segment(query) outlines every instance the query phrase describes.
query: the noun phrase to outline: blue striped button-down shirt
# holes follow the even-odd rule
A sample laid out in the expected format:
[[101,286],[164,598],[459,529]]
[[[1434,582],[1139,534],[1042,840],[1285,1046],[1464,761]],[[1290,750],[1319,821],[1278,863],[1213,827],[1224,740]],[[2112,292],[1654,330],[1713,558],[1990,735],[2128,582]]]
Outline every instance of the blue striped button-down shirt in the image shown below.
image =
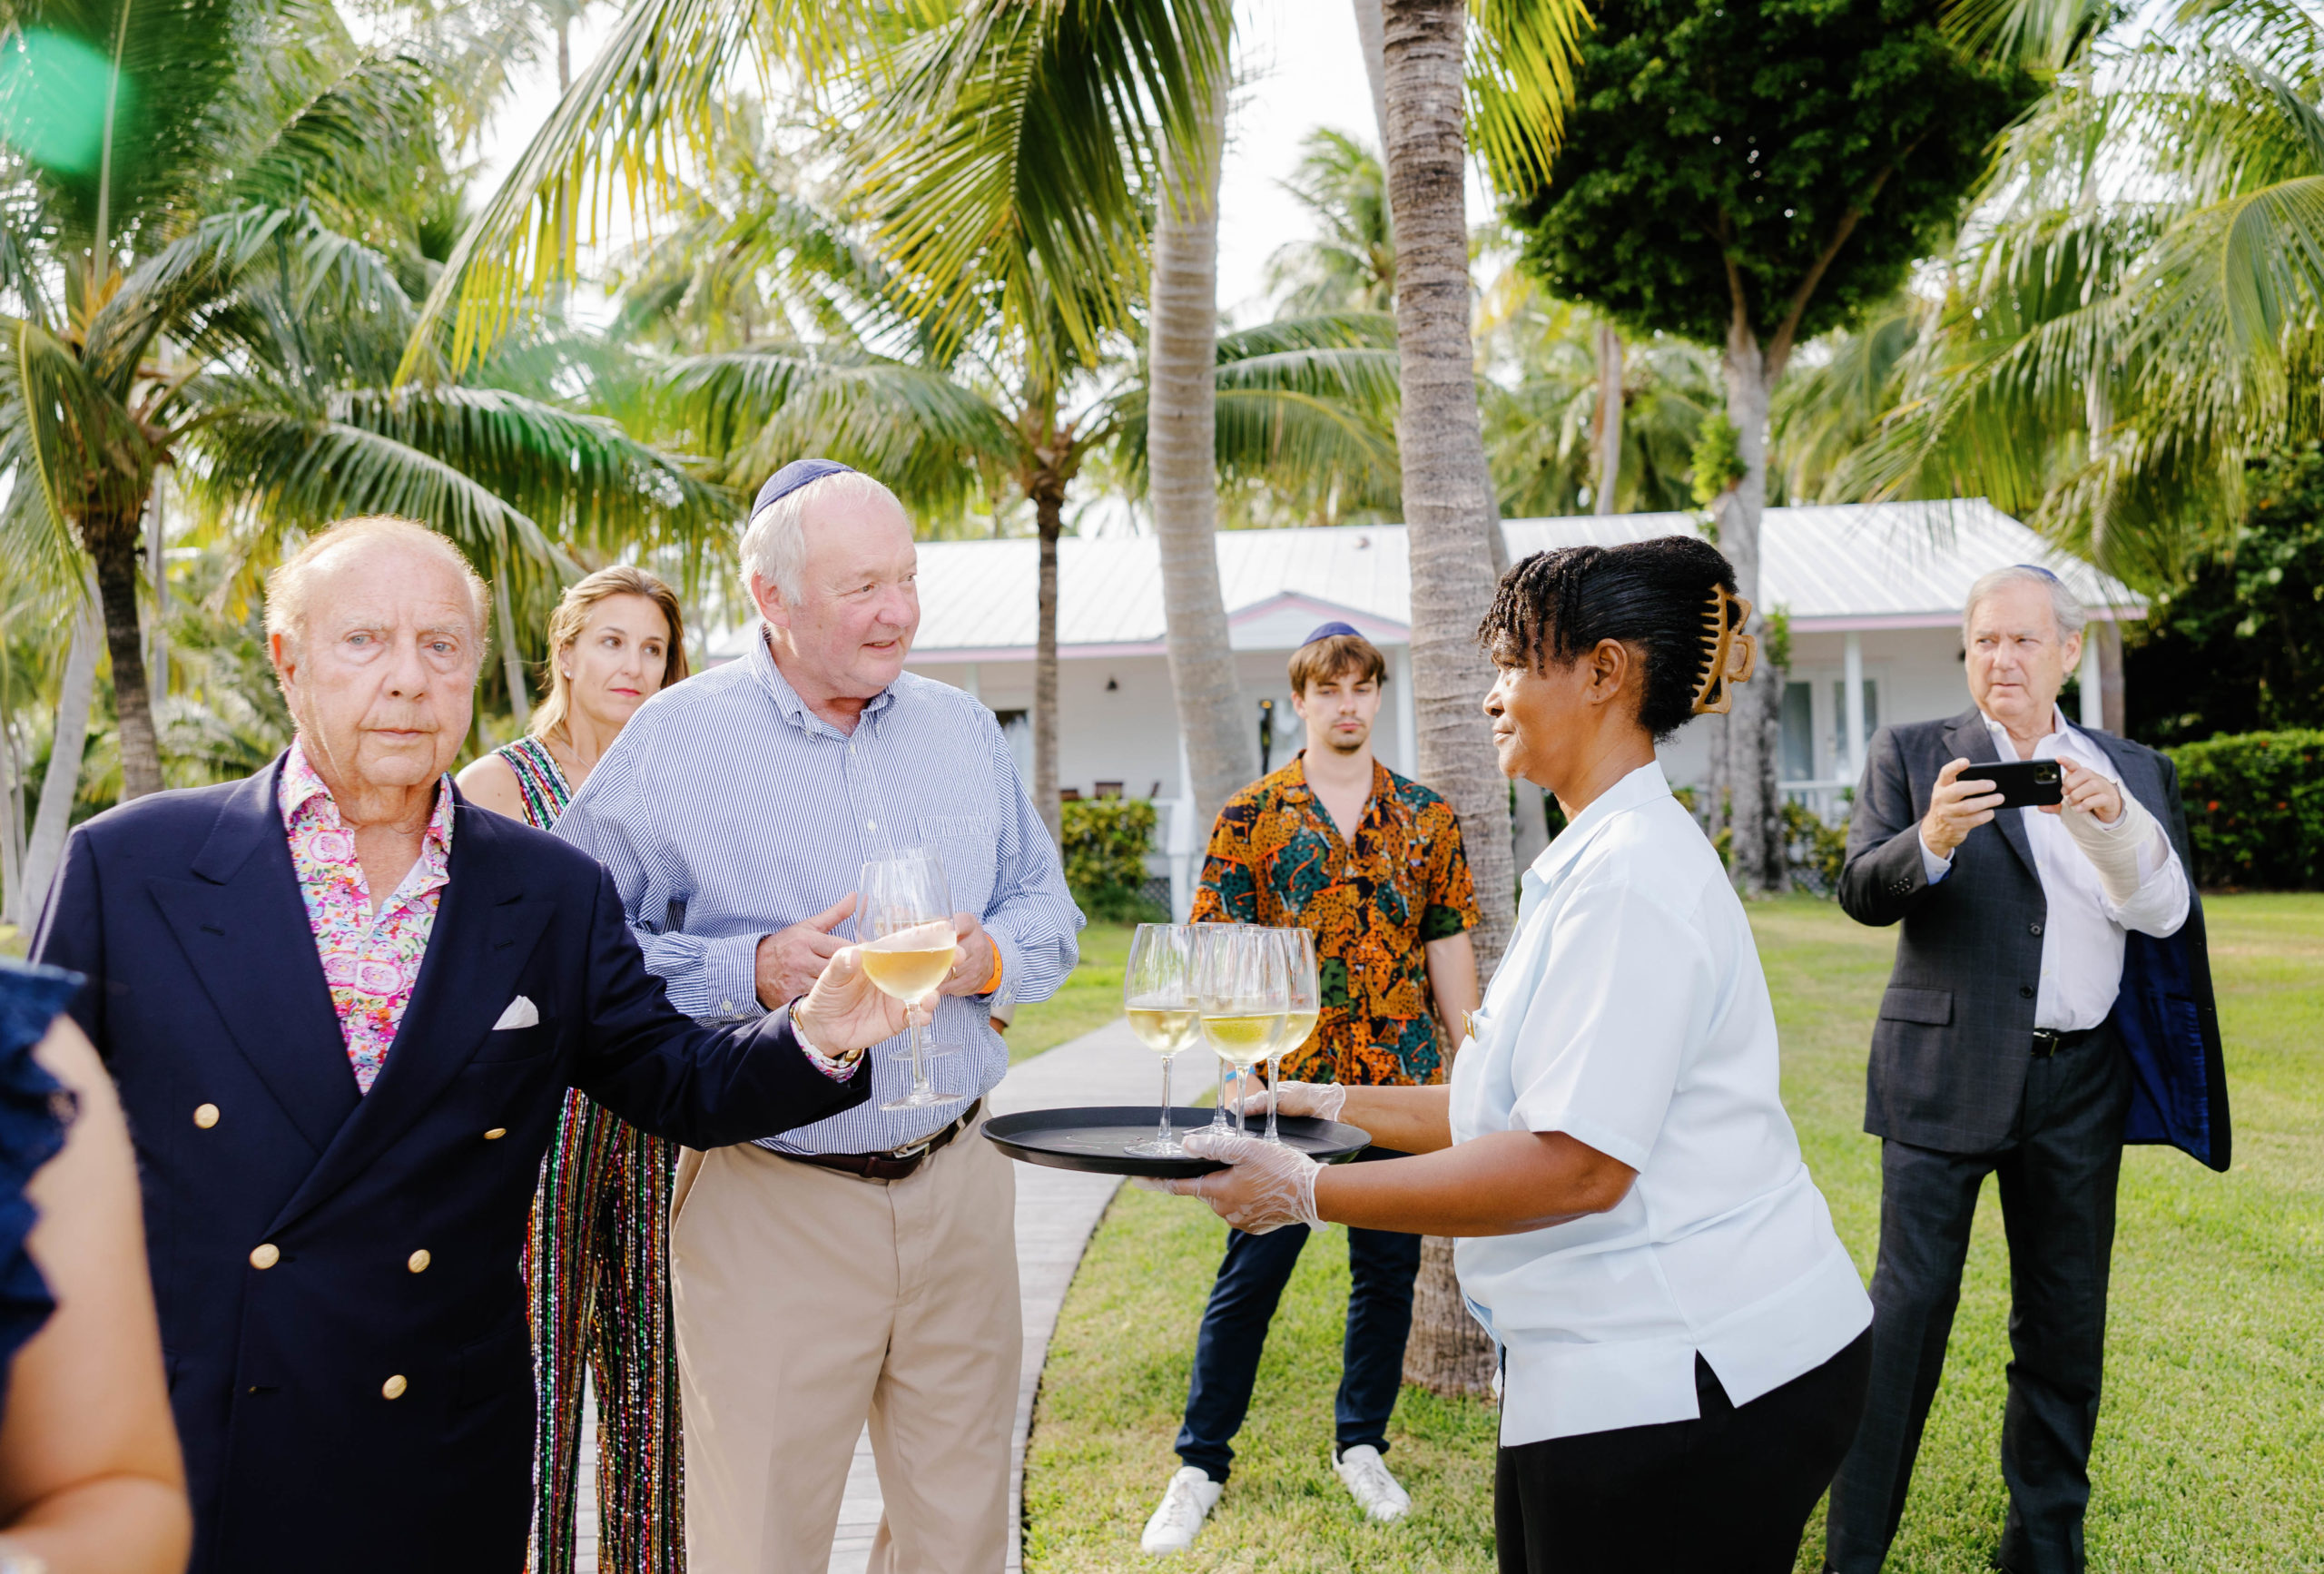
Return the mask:
[[[852,736],[813,713],[778,671],[762,635],[747,656],[655,695],[630,721],[556,822],[556,833],[596,857],[611,872],[648,963],[679,1009],[705,1021],[756,1014],[755,953],[761,937],[822,912],[852,891],[868,857],[921,843],[938,851],[945,865],[954,910],[978,912],[1003,957],[1002,993],[1022,1002],[1049,998],[1077,962],[1080,915],[1069,897],[1057,851],[1030,802],[993,713],[961,690],[907,673],[866,705]],[[776,1152],[859,1153],[903,1147],[950,1122],[966,1103],[883,1114],[878,1107],[909,1086],[902,1037],[874,1048],[874,1093],[866,1104],[763,1143]],[[981,998],[951,996],[940,1001],[931,1035],[946,1048],[962,1048],[976,1092],[990,1091],[1007,1068],[1007,1052]],[[948,1067],[941,1090],[956,1092],[962,1067]]]

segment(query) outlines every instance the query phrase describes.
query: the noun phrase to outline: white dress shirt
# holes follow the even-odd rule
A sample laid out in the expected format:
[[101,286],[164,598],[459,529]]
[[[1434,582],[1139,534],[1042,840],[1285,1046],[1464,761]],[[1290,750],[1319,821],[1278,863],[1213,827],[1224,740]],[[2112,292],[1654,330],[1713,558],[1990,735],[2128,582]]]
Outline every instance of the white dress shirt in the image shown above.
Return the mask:
[[[2126,903],[2111,900],[2093,866],[2069,835],[2060,816],[2025,808],[1996,812],[2018,814],[2032,850],[2048,910],[2043,926],[2034,1027],[2069,1032],[2096,1028],[2107,1018],[2119,990],[2128,930],[2163,939],[2176,932],[2190,912],[2190,890],[2182,868],[2158,819],[2147,820],[2148,843],[2140,850],[2140,888]],[[2054,704],[2052,731],[2036,740],[2033,759],[2066,758],[2109,779],[2127,795],[2119,772],[2102,748],[2067,721]],[[2018,759],[2016,744],[2002,723],[1984,716],[2003,761]],[[1953,860],[1936,856],[1922,842],[1925,878],[1934,885],[1949,874]],[[1974,780],[1974,765],[1960,774]]]
[[1702,831],[1672,796],[1658,763],[1629,774],[1580,814],[1525,873],[1518,930],[1452,1075],[1452,1134],[1456,1143],[1498,1130],[1561,1131],[1639,1172],[1628,1195],[1612,1210],[1532,1232],[1457,1242],[1458,1275],[1472,1309],[1507,1353],[1501,1438],[1503,1445],[1698,1417],[1694,1362],[1699,1352],[1738,1407],[1823,1364],[1869,1326],[1871,1303],[1806,1166],[1779,1096],[1778,1046],[1770,999],[1742,907]]

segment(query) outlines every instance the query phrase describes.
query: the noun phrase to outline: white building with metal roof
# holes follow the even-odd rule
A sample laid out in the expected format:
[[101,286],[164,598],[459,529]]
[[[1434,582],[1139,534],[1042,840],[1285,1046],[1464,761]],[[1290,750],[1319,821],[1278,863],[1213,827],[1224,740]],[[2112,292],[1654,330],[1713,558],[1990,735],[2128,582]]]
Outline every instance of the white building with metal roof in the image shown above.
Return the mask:
[[[1950,716],[1966,704],[1958,627],[1967,588],[1983,573],[2009,564],[2040,564],[2061,575],[2098,621],[2141,618],[2146,604],[2124,585],[2060,552],[1982,499],[1946,502],[1769,508],[1762,520],[1762,608],[1787,613],[1793,653],[1783,695],[1780,773],[1786,790],[1829,810],[1860,774],[1864,743],[1880,723]],[[1152,796],[1162,810],[1177,884],[1203,833],[1176,811],[1187,793],[1167,659],[1158,544],[1151,535],[1067,538],[1059,543],[1059,781],[1075,796]],[[1289,654],[1319,622],[1344,620],[1384,648],[1393,674],[1374,747],[1393,770],[1413,772],[1407,535],[1402,525],[1223,532],[1216,537],[1221,585],[1253,730],[1271,727],[1268,764],[1279,767],[1304,742],[1284,672]],[[911,670],[969,690],[995,710],[1018,743],[1020,768],[1030,777],[1030,713],[1038,616],[1038,543],[1029,538],[921,544],[920,554],[921,627],[909,663]],[[1502,527],[1512,562],[1541,549],[1694,531],[1694,516],[1669,513],[1505,521]],[[1700,782],[1709,770],[1707,729],[1685,728],[1662,750],[1674,784]],[[2086,723],[2099,724],[2098,641],[2085,642],[2081,704]]]

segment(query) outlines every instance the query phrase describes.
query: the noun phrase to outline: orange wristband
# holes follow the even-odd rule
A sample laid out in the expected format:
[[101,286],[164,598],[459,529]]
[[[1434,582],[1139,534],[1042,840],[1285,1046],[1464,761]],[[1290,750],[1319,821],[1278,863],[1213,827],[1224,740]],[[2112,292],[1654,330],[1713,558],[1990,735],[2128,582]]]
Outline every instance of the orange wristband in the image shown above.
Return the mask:
[[993,947],[993,966],[990,977],[977,992],[980,995],[990,995],[997,989],[1001,980],[1004,969],[1003,957],[996,942]]

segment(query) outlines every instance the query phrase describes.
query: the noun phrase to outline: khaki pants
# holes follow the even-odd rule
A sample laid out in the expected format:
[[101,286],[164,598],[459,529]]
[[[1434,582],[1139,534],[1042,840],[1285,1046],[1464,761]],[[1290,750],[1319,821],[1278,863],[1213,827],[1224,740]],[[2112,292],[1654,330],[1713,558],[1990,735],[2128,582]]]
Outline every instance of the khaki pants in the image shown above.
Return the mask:
[[1022,1348],[1010,1160],[970,1131],[900,1182],[873,1182],[790,1160],[749,1144],[681,1155],[672,1207],[673,1292],[684,1421],[687,1559],[694,1574],[826,1574],[853,1445],[867,1419],[885,1507],[870,1559],[871,1574],[998,1574],[1006,1559],[1011,1434]]

